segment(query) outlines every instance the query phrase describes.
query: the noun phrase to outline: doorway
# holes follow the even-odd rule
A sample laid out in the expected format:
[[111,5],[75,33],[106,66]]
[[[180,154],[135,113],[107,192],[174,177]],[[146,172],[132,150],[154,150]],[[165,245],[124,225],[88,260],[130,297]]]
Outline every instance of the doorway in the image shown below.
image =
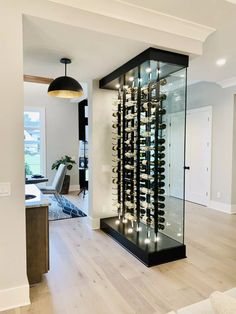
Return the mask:
[[[188,201],[200,204],[206,206],[208,206],[210,199],[211,177],[211,144],[212,122],[212,107],[209,106],[190,110],[187,111],[186,132],[186,159],[185,166],[186,164],[185,179],[185,199]],[[177,135],[183,132],[183,120],[184,118],[182,114],[175,114],[170,116],[169,130],[169,141],[170,145],[169,163],[170,167],[169,172],[169,195],[178,198],[182,199],[183,195],[183,191],[180,188],[179,180],[182,180],[182,174],[175,170],[181,171],[182,166],[178,165],[178,158],[175,157],[179,155],[177,152],[183,151],[183,141],[180,142],[181,137]]]

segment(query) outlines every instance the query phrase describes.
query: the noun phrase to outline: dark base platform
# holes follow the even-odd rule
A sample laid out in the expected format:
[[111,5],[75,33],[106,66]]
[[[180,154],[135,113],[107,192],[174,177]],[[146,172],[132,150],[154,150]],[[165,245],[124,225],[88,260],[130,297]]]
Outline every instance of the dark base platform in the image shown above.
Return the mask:
[[154,237],[153,231],[151,231],[151,236],[149,237],[153,240],[149,244],[145,244],[143,240],[147,237],[145,225],[143,223],[142,226],[143,226],[142,231],[138,232],[135,231],[131,233],[128,233],[128,228],[130,228],[130,223],[125,224],[121,223],[118,226],[116,223],[117,217],[110,218],[101,219],[100,226],[101,229],[115,240],[148,267],[177,260],[179,259],[186,258],[186,246],[183,244],[161,233],[158,234],[159,239],[158,243],[153,241]]

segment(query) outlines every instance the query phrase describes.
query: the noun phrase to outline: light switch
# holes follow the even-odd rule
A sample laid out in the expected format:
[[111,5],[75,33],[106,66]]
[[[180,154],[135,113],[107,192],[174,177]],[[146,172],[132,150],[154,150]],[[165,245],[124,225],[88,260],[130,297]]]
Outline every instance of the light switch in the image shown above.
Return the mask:
[[0,183],[0,197],[3,196],[10,196],[11,194],[11,184],[9,183]]

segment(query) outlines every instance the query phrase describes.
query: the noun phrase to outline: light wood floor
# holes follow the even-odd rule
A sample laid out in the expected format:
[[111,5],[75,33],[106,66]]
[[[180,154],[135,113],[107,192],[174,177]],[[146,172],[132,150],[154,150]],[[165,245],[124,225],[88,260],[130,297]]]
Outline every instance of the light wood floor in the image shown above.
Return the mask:
[[215,290],[223,291],[236,286],[236,215],[228,215],[196,205],[188,203],[187,207],[186,228],[187,259],[182,260],[151,268],[147,268],[101,231],[91,231],[86,224],[86,218],[69,219],[50,223],[50,230],[51,270],[45,277],[42,283],[31,288],[31,296],[32,304],[25,308],[2,312],[6,314],[23,314],[27,313],[38,314],[107,314],[115,313],[120,314],[133,313],[142,314],[165,313],[172,309],[176,309],[201,300],[207,297]]

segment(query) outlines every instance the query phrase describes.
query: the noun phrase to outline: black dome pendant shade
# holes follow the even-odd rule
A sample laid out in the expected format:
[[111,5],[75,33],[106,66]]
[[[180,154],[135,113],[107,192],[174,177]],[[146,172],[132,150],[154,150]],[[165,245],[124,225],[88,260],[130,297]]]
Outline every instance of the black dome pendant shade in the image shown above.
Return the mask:
[[82,86],[79,84],[80,83],[71,77],[67,76],[67,64],[71,64],[71,60],[67,58],[63,58],[59,61],[64,64],[65,64],[65,76],[63,76],[59,77],[52,81],[48,88],[48,94],[55,97],[64,98],[77,98],[82,96],[83,95],[83,91]]

